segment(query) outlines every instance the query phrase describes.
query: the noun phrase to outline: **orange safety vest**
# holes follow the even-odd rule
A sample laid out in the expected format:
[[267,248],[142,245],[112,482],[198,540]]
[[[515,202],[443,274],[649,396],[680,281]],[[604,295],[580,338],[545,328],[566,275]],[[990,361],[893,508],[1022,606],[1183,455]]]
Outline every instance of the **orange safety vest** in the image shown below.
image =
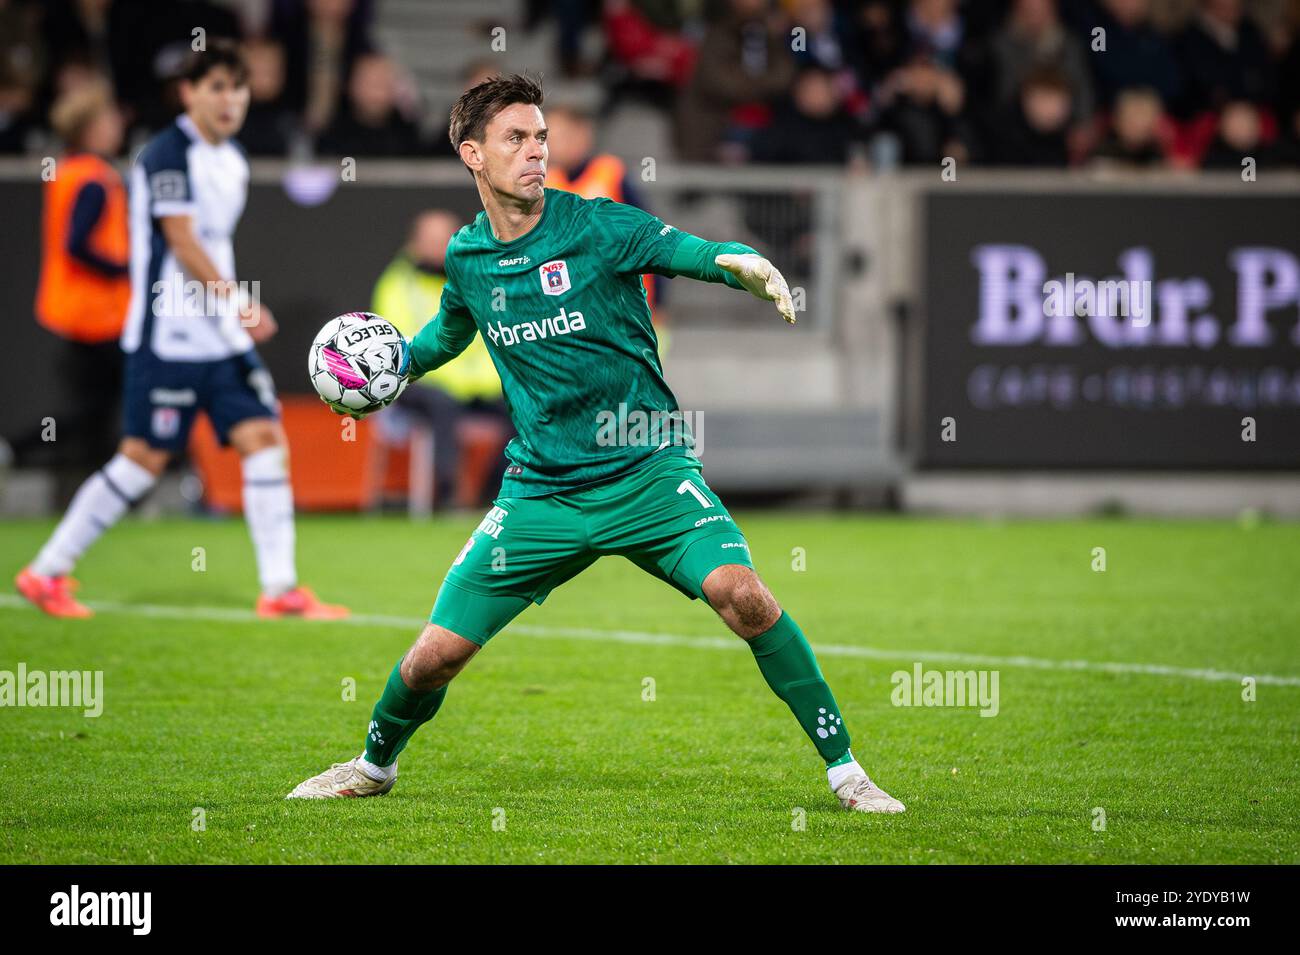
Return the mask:
[[59,158],[55,177],[46,183],[43,216],[42,265],[35,306],[37,320],[56,335],[81,342],[96,343],[118,338],[122,330],[130,300],[130,276],[107,277],[71,257],[67,248],[75,199],[84,184],[97,181],[107,194],[104,209],[90,236],[90,245],[100,256],[117,261],[127,261],[129,247],[126,192],[120,176],[106,160],[88,153]]
[[591,158],[579,176],[571,180],[564,170],[553,167],[548,170],[547,186],[579,194],[585,199],[608,198],[620,202],[624,201],[622,187],[625,170],[623,161],[612,154],[600,154]]
[[[548,170],[546,186],[575,193],[586,199],[605,198],[624,203],[623,184],[626,168],[622,160],[611,154],[598,154],[590,159],[580,175],[571,179],[564,170],[554,167]],[[653,310],[655,304],[653,276],[644,276],[643,282],[646,292],[648,306]]]

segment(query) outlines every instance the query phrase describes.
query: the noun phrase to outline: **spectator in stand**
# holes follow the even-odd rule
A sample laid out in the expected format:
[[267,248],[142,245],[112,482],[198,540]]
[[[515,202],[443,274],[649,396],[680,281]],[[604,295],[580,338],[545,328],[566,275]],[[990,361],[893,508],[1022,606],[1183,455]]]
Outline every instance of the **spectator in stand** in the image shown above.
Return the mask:
[[606,46],[611,60],[626,72],[626,78],[620,81],[624,86],[634,87],[652,101],[668,105],[689,80],[695,64],[695,47],[682,33],[682,21],[672,4],[658,4],[628,0],[605,0],[602,18]]
[[73,59],[93,64],[104,77],[110,76],[114,57],[111,51],[111,42],[123,42],[110,31],[109,14],[114,0],[45,0],[43,7],[43,32],[50,62],[56,65]]
[[965,23],[956,0],[910,0],[906,17],[906,55],[909,60],[921,55],[931,62],[953,70],[957,69],[965,33]]
[[0,153],[20,153],[25,151],[28,135],[35,125],[34,111],[45,60],[45,48],[35,8],[15,0],[0,0]]
[[992,63],[996,76],[997,108],[1013,105],[1018,98],[1022,99],[1025,81],[1033,71],[1046,67],[1056,70],[1068,83],[1072,107],[1071,122],[1075,129],[1080,129],[1091,119],[1094,107],[1091,76],[1085,46],[1065,28],[1059,17],[1055,0],[1015,0],[1004,26],[991,40]]
[[1164,112],[1160,97],[1154,90],[1145,88],[1130,88],[1122,91],[1116,100],[1110,121],[1110,131],[1094,155],[1098,165],[1132,169],[1139,168],[1145,169],[1165,167],[1168,159],[1162,140],[1162,125],[1165,120]]
[[[127,40],[120,32],[110,30],[110,16],[113,0],[47,0],[43,8],[43,33],[48,54],[48,66],[45,72],[45,82],[41,91],[38,114],[48,114],[54,101],[62,94],[54,86],[55,79],[63,68],[76,64],[87,70],[97,83],[107,78],[112,82],[114,63],[122,60],[122,54],[115,52],[114,46],[122,46]],[[6,31],[0,26],[0,36]]]
[[836,76],[820,66],[810,65],[800,70],[789,98],[778,105],[772,124],[755,136],[750,156],[757,162],[790,164],[801,163],[843,164],[847,162],[852,144],[864,142],[868,131],[845,111],[843,98],[836,84]]
[[303,126],[314,137],[330,126],[339,107],[345,85],[359,56],[373,51],[369,30],[373,7],[373,0],[275,0],[271,21],[271,33],[284,45],[286,52],[286,100],[289,107],[301,113]]
[[891,73],[911,60],[920,57],[964,73],[971,39],[969,21],[979,15],[987,16],[986,8],[976,5],[963,12],[956,0],[907,0],[906,4],[891,0],[865,0],[856,9],[856,16],[848,23],[849,43],[849,59],[860,73],[863,87],[869,89],[880,83]]
[[[1150,21],[1150,0],[1102,0],[1093,22],[1105,31],[1105,49],[1090,56],[1099,104],[1109,109],[1123,90],[1142,88],[1153,90],[1163,103],[1175,103],[1180,95],[1182,82],[1178,64],[1171,46],[1164,36],[1154,29]],[[1092,39],[1088,35],[1085,45]]]
[[859,70],[871,98],[870,110],[864,115],[883,132],[880,141],[892,147],[885,152],[898,151],[904,163],[931,163],[948,156],[966,159],[975,133],[966,116],[967,91],[966,60],[962,45],[965,25],[955,0],[911,0],[905,11],[886,4],[872,2],[862,9],[858,23],[862,55]]
[[907,164],[926,164],[938,162],[946,156],[964,159],[969,155],[972,133],[964,114],[966,95],[964,80],[957,72],[936,59],[922,53],[913,60],[894,70],[876,89],[877,125],[897,137],[903,162]]
[[741,144],[770,120],[771,103],[788,90],[794,76],[794,63],[791,55],[789,27],[784,18],[774,15],[767,0],[729,0],[724,15],[710,26],[701,44],[694,71],[677,110],[676,143],[680,158],[691,161],[717,161],[727,152],[734,156],[736,151],[724,149],[724,143]]
[[249,73],[250,104],[245,122],[239,134],[239,141],[251,156],[285,156],[298,131],[297,114],[286,105],[283,95],[285,83],[285,57],[283,48],[278,42],[268,39],[254,39],[244,43],[243,54]]
[[792,29],[802,29],[801,35],[792,38],[793,55],[799,67],[816,66],[835,74],[849,65],[849,55],[839,15],[829,0],[790,0],[785,6],[789,13]]
[[1073,107],[1073,86],[1065,75],[1052,67],[1037,67],[1024,79],[1018,99],[1003,115],[996,127],[997,133],[989,149],[991,161],[999,165],[1036,167],[1065,167],[1069,162],[1068,134]]
[[570,77],[586,76],[591,70],[591,65],[582,57],[582,39],[588,25],[599,16],[600,0],[526,0],[524,14],[524,30],[531,34],[546,16],[554,17],[556,29],[556,57],[563,75]]
[[159,3],[154,0],[114,0],[108,12],[108,35],[117,97],[126,109],[128,124],[133,129],[153,132],[168,124],[181,109],[178,72],[192,52],[196,29],[201,29],[205,43],[220,38],[239,39],[240,21],[230,9],[212,0],[181,0],[177,2]]
[[931,164],[949,155],[964,160],[969,154],[971,136],[964,118],[965,87],[961,78],[954,72],[927,62],[920,62],[897,69],[878,90],[878,126],[898,137],[904,164]]
[[1251,101],[1239,100],[1226,104],[1220,114],[1217,134],[1202,158],[1202,168],[1209,170],[1231,170],[1239,173],[1244,169],[1243,162],[1248,158],[1254,160],[1256,171],[1271,166],[1277,159],[1275,151],[1264,140],[1260,109]]
[[868,0],[856,10],[848,28],[849,35],[848,48],[849,59],[859,74],[859,85],[869,90],[881,82],[890,71],[901,64],[906,53],[907,37],[903,11],[888,0]]
[[804,29],[797,49],[792,50],[798,67],[817,67],[827,72],[833,79],[837,88],[837,96],[846,111],[859,115],[865,112],[868,102],[859,84],[858,55],[851,47],[852,37],[840,12],[835,9],[830,0],[790,0],[787,6],[790,11],[793,27]]
[[323,154],[341,156],[366,156],[388,158],[414,157],[424,152],[415,123],[401,114],[398,108],[399,90],[397,72],[391,59],[378,54],[367,54],[358,58],[353,68],[348,87],[348,103],[319,141],[318,150]]
[[1273,100],[1275,85],[1275,73],[1269,48],[1262,31],[1253,21],[1244,16],[1242,0],[1203,0],[1195,17],[1179,39],[1178,50],[1185,80],[1181,114],[1189,118],[1206,111],[1220,111],[1229,101],[1242,100],[1265,106]]

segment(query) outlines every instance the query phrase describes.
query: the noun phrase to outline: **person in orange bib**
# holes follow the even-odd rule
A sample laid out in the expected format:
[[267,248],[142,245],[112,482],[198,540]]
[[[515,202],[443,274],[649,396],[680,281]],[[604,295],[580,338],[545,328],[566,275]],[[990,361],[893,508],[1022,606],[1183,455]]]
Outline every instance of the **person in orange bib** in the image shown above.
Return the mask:
[[[70,91],[57,101],[51,113],[52,124],[68,150],[56,159],[44,187],[41,269],[34,311],[39,324],[61,339],[55,378],[65,390],[64,406],[55,417],[61,440],[51,445],[64,454],[63,462],[81,469],[78,480],[112,451],[122,388],[122,353],[118,342],[130,300],[127,200],[123,181],[109,160],[122,148],[123,123],[106,84],[93,84]],[[39,433],[19,442],[20,455],[44,445]]]

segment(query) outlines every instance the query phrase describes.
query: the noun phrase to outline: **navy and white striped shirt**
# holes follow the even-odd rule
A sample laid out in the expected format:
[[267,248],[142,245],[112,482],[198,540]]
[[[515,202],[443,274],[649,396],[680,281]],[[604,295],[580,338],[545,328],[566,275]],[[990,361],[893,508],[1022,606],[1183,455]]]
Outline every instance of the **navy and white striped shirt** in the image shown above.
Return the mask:
[[161,360],[189,362],[218,360],[247,352],[254,344],[240,321],[235,297],[219,299],[206,293],[183,269],[164,239],[160,219],[166,216],[186,215],[192,217],[198,240],[224,279],[235,279],[233,235],[247,200],[249,165],[242,149],[233,139],[214,145],[203,138],[187,115],[182,115],[141,150],[130,171],[130,215],[132,296],[121,344],[128,354],[143,347]]

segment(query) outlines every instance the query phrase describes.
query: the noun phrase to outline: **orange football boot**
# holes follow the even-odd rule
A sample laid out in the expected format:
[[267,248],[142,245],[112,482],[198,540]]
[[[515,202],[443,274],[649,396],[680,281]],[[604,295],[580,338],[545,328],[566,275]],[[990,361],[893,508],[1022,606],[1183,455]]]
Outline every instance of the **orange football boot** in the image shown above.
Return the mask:
[[63,618],[87,618],[93,616],[93,611],[75,599],[72,594],[78,583],[68,576],[57,577],[38,575],[29,567],[23,569],[14,580],[20,594],[30,602],[48,615]]
[[299,617],[304,619],[321,620],[336,620],[348,617],[351,612],[344,606],[324,603],[306,586],[299,586],[276,597],[264,595],[259,597],[256,608],[257,616],[265,618]]

